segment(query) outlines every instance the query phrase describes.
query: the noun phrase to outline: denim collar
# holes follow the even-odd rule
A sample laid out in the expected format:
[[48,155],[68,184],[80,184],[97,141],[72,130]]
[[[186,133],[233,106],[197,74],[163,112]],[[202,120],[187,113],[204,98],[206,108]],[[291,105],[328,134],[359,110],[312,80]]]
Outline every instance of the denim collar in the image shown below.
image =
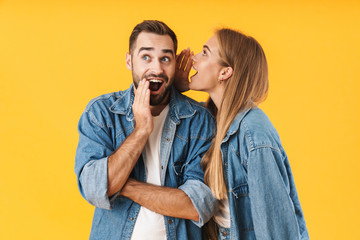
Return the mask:
[[[169,105],[170,109],[169,110],[170,118],[177,124],[179,124],[181,119],[190,117],[194,115],[196,111],[192,106],[186,97],[180,94],[175,88],[171,86],[170,91],[170,100]],[[132,108],[133,103],[134,99],[134,93],[133,84],[131,84],[130,88],[124,91],[120,91],[118,99],[110,106],[109,110],[116,114],[126,115],[127,120],[132,121],[134,118]]]
[[231,124],[229,128],[225,137],[222,142],[226,142],[230,136],[234,134],[239,130],[239,126],[241,122],[244,118],[246,115],[252,108],[249,108],[241,112],[239,112]]

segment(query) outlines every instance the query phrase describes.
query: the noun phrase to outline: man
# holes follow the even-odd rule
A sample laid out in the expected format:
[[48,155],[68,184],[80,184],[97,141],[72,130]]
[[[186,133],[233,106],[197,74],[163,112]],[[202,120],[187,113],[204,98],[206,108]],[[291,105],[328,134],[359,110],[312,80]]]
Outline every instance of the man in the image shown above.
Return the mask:
[[134,84],[127,90],[103,95],[90,101],[79,121],[79,143],[76,154],[75,169],[81,194],[90,204],[96,205],[90,239],[201,239],[201,226],[212,217],[215,201],[210,190],[203,182],[203,172],[200,164],[201,158],[210,145],[214,127],[214,120],[208,111],[192,100],[178,93],[172,86],[175,70],[177,43],[176,35],[167,25],[158,21],[144,21],[135,27],[130,37],[129,52],[126,57],[126,65],[132,72]]

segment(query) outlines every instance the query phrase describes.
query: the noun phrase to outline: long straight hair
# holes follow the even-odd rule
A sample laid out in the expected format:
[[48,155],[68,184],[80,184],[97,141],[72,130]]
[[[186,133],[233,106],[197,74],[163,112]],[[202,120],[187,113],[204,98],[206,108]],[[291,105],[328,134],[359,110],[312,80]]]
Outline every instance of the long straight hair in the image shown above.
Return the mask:
[[205,173],[205,181],[212,191],[213,195],[220,200],[227,196],[226,186],[223,174],[223,164],[220,146],[231,124],[234,120],[238,113],[255,106],[261,102],[266,98],[268,90],[268,70],[266,58],[263,50],[259,43],[253,38],[236,31],[226,28],[215,31],[219,46],[220,65],[233,68],[233,75],[227,80],[225,89],[219,109],[214,108],[214,103],[209,98],[207,105],[216,114],[217,126],[217,131],[211,146],[202,159],[202,163]]

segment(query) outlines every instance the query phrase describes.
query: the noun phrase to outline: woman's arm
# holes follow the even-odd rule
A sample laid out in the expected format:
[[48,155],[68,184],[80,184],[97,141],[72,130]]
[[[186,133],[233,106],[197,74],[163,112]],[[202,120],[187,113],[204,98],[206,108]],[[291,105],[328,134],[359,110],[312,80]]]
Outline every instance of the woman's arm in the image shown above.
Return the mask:
[[284,160],[286,160],[278,150],[268,147],[264,147],[250,151],[248,162],[248,177],[249,193],[251,204],[251,210],[256,238],[259,239],[291,239],[293,240],[300,239],[300,232],[296,214],[303,214],[301,213],[296,213],[293,200],[289,194],[293,192],[292,185],[292,177],[291,170],[284,165]]

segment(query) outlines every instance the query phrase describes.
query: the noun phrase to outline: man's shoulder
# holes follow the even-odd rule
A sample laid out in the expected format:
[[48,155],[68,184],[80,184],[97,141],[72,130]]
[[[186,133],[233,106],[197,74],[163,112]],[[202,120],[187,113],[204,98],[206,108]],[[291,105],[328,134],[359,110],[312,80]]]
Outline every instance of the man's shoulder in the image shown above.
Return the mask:
[[208,139],[213,137],[214,131],[216,127],[215,120],[209,110],[205,108],[202,104],[184,95],[180,94],[177,102],[178,114],[180,119],[179,123],[178,134],[189,134],[194,138],[196,137],[204,139]]
[[179,95],[177,102],[182,104],[181,105],[179,111],[189,110],[189,108],[194,111],[193,112],[192,117],[199,118],[207,118],[213,120],[214,120],[214,118],[209,110],[201,103],[187,96],[180,93],[178,93]]
[[190,104],[199,111],[205,111],[207,113],[211,114],[209,110],[205,107],[203,103],[197,101],[185,95],[183,95],[186,100],[189,101]]
[[115,102],[118,102],[124,99],[128,93],[129,91],[129,89],[122,91],[114,92],[103,94],[97,97],[90,100],[85,109],[85,112],[101,110],[108,110],[110,111]]

